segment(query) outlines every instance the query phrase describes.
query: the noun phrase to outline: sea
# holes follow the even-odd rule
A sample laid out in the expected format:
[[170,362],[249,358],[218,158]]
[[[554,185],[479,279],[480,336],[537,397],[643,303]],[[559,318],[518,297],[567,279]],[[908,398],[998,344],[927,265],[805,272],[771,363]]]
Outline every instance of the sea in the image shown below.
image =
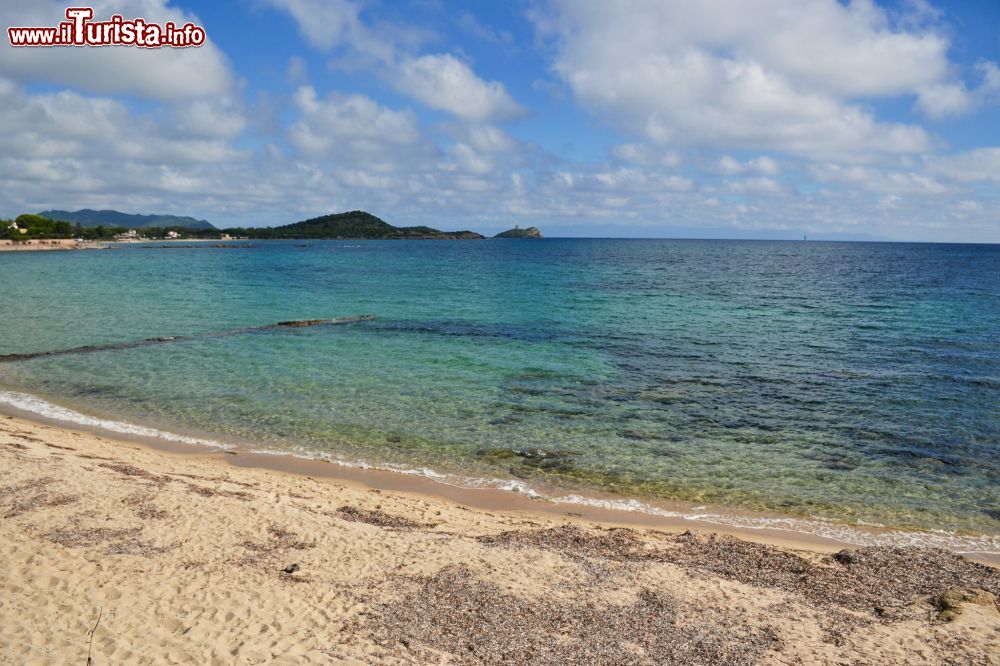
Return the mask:
[[[0,253],[0,356],[120,344],[100,351],[0,361],[0,407],[125,434],[153,436],[197,447],[239,447],[422,475],[457,486],[502,488],[546,501],[617,508],[745,527],[773,527],[830,536],[858,544],[921,544],[975,552],[1000,552],[1000,245],[766,241],[576,239],[472,241],[258,241],[227,243],[119,244],[101,251]],[[353,323],[255,329],[286,320],[330,319],[372,315]],[[128,343],[162,337],[156,344],[131,347]]]

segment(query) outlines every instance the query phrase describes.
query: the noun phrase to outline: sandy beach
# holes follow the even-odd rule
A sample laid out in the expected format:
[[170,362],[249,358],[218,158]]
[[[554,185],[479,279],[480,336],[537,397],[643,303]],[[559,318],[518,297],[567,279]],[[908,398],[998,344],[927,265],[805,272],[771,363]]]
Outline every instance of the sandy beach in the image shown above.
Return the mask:
[[93,246],[82,246],[72,239],[53,239],[51,240],[26,240],[14,242],[10,240],[0,240],[0,252],[35,251],[70,250]]
[[442,497],[373,488],[352,479],[317,478],[290,471],[232,464],[240,455],[173,452],[7,416],[0,419],[0,586],[0,660],[4,663],[85,663],[89,653],[94,663],[323,663],[1000,664],[1000,571],[942,551],[880,548],[868,549],[769,545],[726,534],[616,524],[540,511],[473,508]]

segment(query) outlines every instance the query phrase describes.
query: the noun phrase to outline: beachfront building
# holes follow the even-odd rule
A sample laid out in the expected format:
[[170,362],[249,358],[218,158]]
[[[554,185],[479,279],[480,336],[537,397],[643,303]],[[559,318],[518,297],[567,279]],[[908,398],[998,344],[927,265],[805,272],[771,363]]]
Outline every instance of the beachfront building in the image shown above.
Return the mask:
[[171,230],[166,233],[165,238],[170,239],[176,239],[180,237],[180,234],[176,231]]

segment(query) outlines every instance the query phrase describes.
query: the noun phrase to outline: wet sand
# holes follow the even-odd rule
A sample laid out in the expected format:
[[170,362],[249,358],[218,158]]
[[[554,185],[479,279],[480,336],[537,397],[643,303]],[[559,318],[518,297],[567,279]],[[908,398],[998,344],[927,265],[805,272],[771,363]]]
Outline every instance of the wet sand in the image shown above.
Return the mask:
[[584,507],[548,506],[498,490],[459,490],[424,479],[283,457],[170,450],[19,418],[0,416],[0,663],[85,663],[89,649],[95,663],[773,663],[1000,664],[1000,571],[942,551],[900,548],[845,549],[833,541],[756,530],[726,534],[704,525]]

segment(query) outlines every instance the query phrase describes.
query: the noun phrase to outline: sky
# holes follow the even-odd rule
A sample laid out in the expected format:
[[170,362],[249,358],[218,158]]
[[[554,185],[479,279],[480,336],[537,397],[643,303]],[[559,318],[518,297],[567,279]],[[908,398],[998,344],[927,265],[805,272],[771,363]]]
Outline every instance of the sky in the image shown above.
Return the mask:
[[[222,227],[276,225],[339,211],[364,209],[399,227],[419,224],[492,233],[515,226],[537,225],[547,236],[864,239],[1000,243],[1000,2],[907,0],[521,0],[476,2],[359,0],[95,0],[95,21],[112,16],[203,25],[209,40],[197,49],[113,47],[12,48],[3,34],[0,64],[0,216],[51,209],[110,208],[126,212],[191,215]],[[2,27],[57,25],[67,5],[46,0],[4,0],[0,8]]]

